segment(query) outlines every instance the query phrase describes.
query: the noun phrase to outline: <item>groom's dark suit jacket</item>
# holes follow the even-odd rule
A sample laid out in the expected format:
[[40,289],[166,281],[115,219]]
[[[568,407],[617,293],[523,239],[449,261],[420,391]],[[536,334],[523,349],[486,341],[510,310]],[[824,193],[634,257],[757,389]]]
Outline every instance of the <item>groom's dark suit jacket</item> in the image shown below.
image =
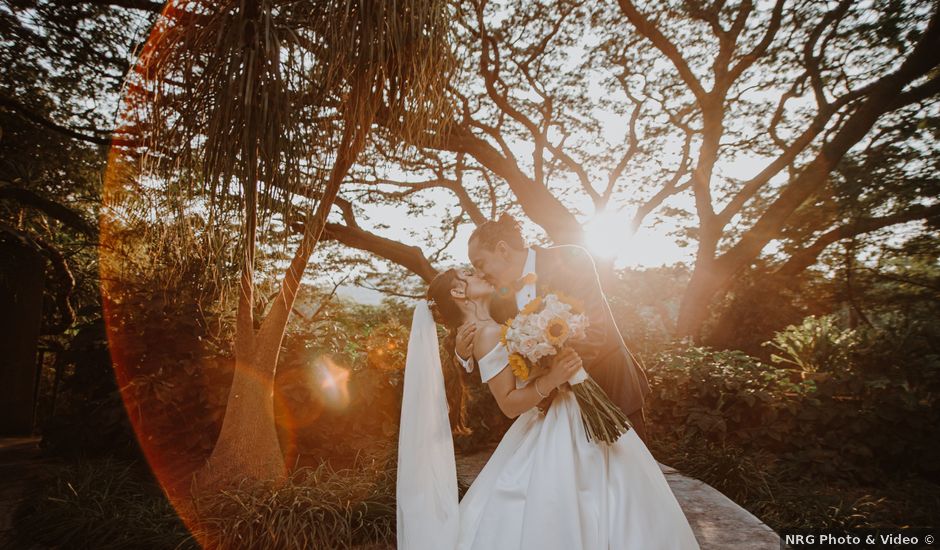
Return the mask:
[[[602,290],[594,261],[585,249],[571,244],[546,248],[533,246],[536,253],[537,294],[541,296],[554,292],[559,292],[582,302],[589,321],[586,339],[570,344],[581,357],[584,368],[618,406],[628,415],[640,410],[651,391],[646,374],[626,346],[616,325],[610,308]],[[498,292],[491,306],[493,318],[501,323],[519,313],[514,291]]]

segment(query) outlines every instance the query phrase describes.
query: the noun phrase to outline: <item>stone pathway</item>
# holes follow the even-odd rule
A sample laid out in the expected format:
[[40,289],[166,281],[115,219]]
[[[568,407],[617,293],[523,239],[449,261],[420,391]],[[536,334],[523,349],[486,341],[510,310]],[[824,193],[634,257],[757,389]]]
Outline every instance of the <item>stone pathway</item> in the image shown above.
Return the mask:
[[[698,480],[687,477],[671,467],[658,463],[686,516],[702,550],[780,550],[779,536],[769,527],[752,514],[712,487]],[[467,485],[471,483],[488,459],[493,450],[488,450],[458,458],[457,467],[459,479]]]

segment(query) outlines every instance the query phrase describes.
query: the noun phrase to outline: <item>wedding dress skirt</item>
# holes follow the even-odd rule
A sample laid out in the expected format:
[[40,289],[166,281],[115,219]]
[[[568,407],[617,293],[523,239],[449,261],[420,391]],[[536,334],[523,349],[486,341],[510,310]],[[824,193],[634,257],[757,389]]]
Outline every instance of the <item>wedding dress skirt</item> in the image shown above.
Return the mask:
[[[533,408],[516,419],[459,504],[459,550],[684,550],[700,549],[691,528],[654,457],[632,429],[611,446],[587,441],[576,397],[569,391],[561,390],[545,414]],[[487,380],[504,368],[505,349],[499,345],[479,362],[482,379]]]

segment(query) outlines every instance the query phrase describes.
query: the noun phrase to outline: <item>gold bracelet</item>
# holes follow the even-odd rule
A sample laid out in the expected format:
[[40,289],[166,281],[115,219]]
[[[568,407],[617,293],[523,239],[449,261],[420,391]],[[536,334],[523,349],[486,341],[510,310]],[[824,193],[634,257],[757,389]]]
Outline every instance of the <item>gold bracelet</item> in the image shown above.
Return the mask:
[[538,385],[539,378],[536,378],[534,382],[534,386],[539,396],[543,398],[548,398],[549,396],[542,393],[539,388]]

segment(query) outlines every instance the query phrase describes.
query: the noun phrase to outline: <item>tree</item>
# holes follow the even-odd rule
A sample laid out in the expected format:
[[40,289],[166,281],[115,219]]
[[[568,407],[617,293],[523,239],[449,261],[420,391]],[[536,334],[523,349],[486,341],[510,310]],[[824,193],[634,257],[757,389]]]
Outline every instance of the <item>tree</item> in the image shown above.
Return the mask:
[[[361,171],[353,176],[350,196],[360,200],[406,200],[432,189],[448,191],[457,210],[447,222],[480,222],[485,213],[513,203],[555,243],[583,243],[583,223],[593,209],[594,215],[632,209],[630,227],[641,227],[652,215],[686,221],[682,238],[696,242],[696,258],[679,314],[677,333],[699,338],[704,321],[738,275],[762,258],[789,274],[814,264],[820,250],[849,236],[935,216],[927,186],[896,201],[902,188],[923,178],[909,167],[936,157],[935,121],[940,80],[937,76],[938,17],[935,2],[836,3],[797,2],[618,2],[615,9],[572,2],[495,3],[477,0],[463,4],[459,39],[473,69],[448,88],[461,105],[458,116],[434,145],[414,141],[418,157],[398,158],[377,147],[377,157],[394,163],[394,168]],[[903,185],[892,186],[891,198],[848,226],[845,213],[832,208],[813,217],[802,215],[826,198],[847,154],[863,157],[888,145],[904,151]],[[386,247],[361,236],[347,243],[401,263]],[[330,231],[341,242],[350,231],[362,232],[346,210],[343,223]],[[416,250],[403,248],[410,268],[424,263]],[[729,173],[738,160],[749,160],[745,173]],[[896,156],[885,169],[898,168]]]
[[[133,47],[135,26],[149,24],[139,11],[81,2],[66,4],[41,0],[36,2],[4,2],[0,11],[0,61],[4,68],[4,78],[0,83],[0,239],[39,261],[36,271],[29,271],[29,264],[4,257],[4,271],[13,280],[20,280],[41,289],[39,308],[9,313],[10,329],[5,338],[21,360],[12,362],[9,375],[18,371],[29,378],[16,397],[32,415],[39,389],[36,385],[37,358],[43,368],[46,351],[55,353],[53,400],[65,367],[65,350],[77,327],[100,318],[97,271],[97,219],[101,174],[105,164],[111,124],[106,106],[114,102],[127,66],[127,51]],[[40,322],[39,338],[16,336],[16,332]],[[38,419],[44,421],[48,410],[39,410]]]
[[[126,100],[129,109],[119,134],[131,147],[114,152],[107,206],[117,213],[134,209],[133,189],[162,185],[169,210],[178,214],[182,227],[199,211],[205,216],[205,229],[222,224],[236,214],[241,221],[240,272],[234,348],[237,364],[220,435],[206,466],[196,473],[197,491],[214,488],[246,476],[262,479],[282,479],[286,473],[274,423],[273,383],[284,330],[308,261],[320,237],[343,180],[365,145],[379,111],[403,138],[440,119],[445,99],[435,92],[455,64],[448,45],[448,4],[435,0],[412,0],[393,4],[335,1],[301,4],[260,0],[174,4],[157,23],[133,70]],[[271,233],[275,216],[302,228],[302,236],[281,282],[279,293],[264,318],[255,318],[256,251]],[[181,247],[197,245],[212,233],[196,229],[178,234]],[[103,226],[107,232],[118,219],[113,216]],[[307,205],[297,205],[296,197],[307,197]]]

